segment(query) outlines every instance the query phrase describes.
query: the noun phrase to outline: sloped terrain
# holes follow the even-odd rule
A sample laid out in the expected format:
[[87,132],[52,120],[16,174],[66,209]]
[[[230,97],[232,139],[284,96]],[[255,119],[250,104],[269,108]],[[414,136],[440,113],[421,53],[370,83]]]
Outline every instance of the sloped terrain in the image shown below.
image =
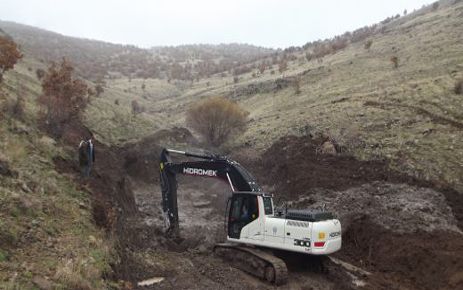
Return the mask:
[[[77,39],[67,39],[56,53],[71,52],[82,70],[96,59],[105,70],[121,70],[105,81],[104,92],[91,100],[83,121],[70,122],[60,143],[36,129],[37,99],[41,92],[35,69],[47,67],[38,55],[28,54],[5,78],[0,96],[2,106],[20,94],[26,97],[26,118],[22,121],[1,112],[0,196],[2,207],[0,245],[0,287],[54,287],[93,289],[115,288],[124,289],[271,289],[275,288],[235,269],[211,254],[212,243],[225,239],[222,222],[228,187],[191,178],[181,178],[180,197],[182,236],[174,240],[164,235],[159,203],[158,160],[160,149],[167,146],[182,149],[202,146],[201,140],[185,126],[184,113],[191,104],[205,97],[223,95],[236,101],[251,113],[247,131],[230,141],[223,149],[248,168],[275,198],[293,207],[325,207],[338,215],[343,224],[343,250],[333,256],[358,270],[350,272],[338,265],[331,265],[328,274],[312,270],[310,258],[282,254],[290,270],[290,282],[281,289],[458,289],[463,287],[463,249],[461,228],[463,220],[462,109],[461,97],[453,89],[456,80],[463,77],[463,1],[441,1],[437,8],[427,7],[403,17],[390,20],[364,41],[354,42],[321,58],[307,60],[306,53],[312,51],[310,46],[277,53],[278,61],[284,54],[288,61],[286,70],[278,73],[278,65],[265,56],[250,64],[251,71],[203,76],[199,81],[168,79],[168,73],[157,79],[133,75],[139,67],[131,61],[144,64],[148,52],[131,47],[118,46]],[[97,162],[91,180],[81,180],[75,157],[75,146],[85,134],[96,138]],[[172,57],[187,63],[188,51],[198,49],[205,59],[223,54],[222,47],[200,47],[172,49]],[[33,28],[22,41],[26,48],[38,49],[43,41],[34,37]],[[164,279],[149,287],[137,286],[139,282],[154,277]],[[132,112],[133,100],[144,108],[141,113]],[[260,54],[259,49],[244,47],[251,55]],[[270,61],[264,72],[258,71],[259,64]],[[229,59],[240,58],[239,45]],[[91,57],[77,54],[80,49],[87,51]],[[166,53],[162,47],[148,53]],[[114,61],[109,69],[102,64],[109,60]],[[120,52],[127,49],[131,51],[126,56]],[[100,50],[97,45],[112,47]],[[390,60],[397,57],[397,66]]]

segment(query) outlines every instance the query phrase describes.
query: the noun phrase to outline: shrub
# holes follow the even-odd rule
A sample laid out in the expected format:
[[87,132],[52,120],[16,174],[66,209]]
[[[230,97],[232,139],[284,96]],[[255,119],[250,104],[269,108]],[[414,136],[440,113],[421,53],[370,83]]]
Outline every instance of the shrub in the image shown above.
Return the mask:
[[19,120],[23,120],[24,118],[25,100],[22,96],[18,96],[15,100],[7,101],[5,103],[2,109],[2,111],[10,116]]
[[295,94],[297,95],[301,93],[300,87],[300,83],[301,79],[298,77],[294,79],[293,84]]
[[308,62],[310,62],[312,60],[313,56],[311,53],[307,52],[306,54],[305,52],[305,57]]
[[219,146],[225,142],[232,135],[244,131],[246,126],[248,113],[237,104],[223,97],[215,97],[200,102],[190,107],[187,112],[186,119],[187,124],[204,138],[206,142],[214,146]]
[[60,64],[52,63],[42,81],[42,95],[36,100],[46,108],[45,122],[49,127],[52,134],[60,136],[61,126],[75,117],[80,117],[80,113],[84,110],[88,103],[88,99],[87,95],[88,89],[86,84],[81,80],[75,78],[73,74],[74,67],[64,58]]
[[98,98],[104,91],[104,89],[102,85],[103,84],[100,84],[98,83],[95,87],[95,93]]
[[461,95],[463,94],[463,79],[458,80],[455,84],[454,89],[454,91],[455,93]]
[[3,78],[3,74],[10,69],[14,68],[14,66],[17,62],[23,56],[19,50],[17,44],[12,40],[8,37],[0,36],[0,83]]
[[45,75],[46,74],[45,70],[39,68],[39,69],[36,70],[36,75],[38,80],[42,80],[42,79]]
[[364,47],[367,51],[368,50],[371,48],[373,41],[371,40],[369,40],[365,42]]
[[136,115],[140,113],[144,112],[144,107],[139,104],[138,101],[134,100],[133,100],[131,104],[132,106],[132,112],[135,116]]
[[347,39],[340,37],[338,37],[331,41],[331,51],[333,52],[337,52],[335,51],[341,50],[347,47],[348,43]]
[[391,63],[392,63],[394,68],[398,68],[399,64],[399,60],[397,56],[392,56],[390,59]]
[[439,2],[437,1],[433,3],[432,6],[432,10],[434,11],[438,9],[439,7]]
[[281,73],[287,70],[287,62],[284,60],[283,60],[279,62],[278,67],[280,73]]

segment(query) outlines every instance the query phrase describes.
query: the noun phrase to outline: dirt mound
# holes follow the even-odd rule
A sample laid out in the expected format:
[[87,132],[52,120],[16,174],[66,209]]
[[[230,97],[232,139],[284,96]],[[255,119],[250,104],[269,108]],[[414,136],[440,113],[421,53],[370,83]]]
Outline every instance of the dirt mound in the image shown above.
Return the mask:
[[456,289],[463,286],[463,235],[458,227],[463,228],[463,196],[458,192],[439,183],[420,180],[388,169],[388,162],[383,160],[361,161],[344,154],[321,154],[321,147],[325,140],[313,139],[306,137],[286,137],[279,140],[262,155],[262,159],[254,167],[259,180],[263,180],[278,196],[282,196],[287,200],[293,200],[292,205],[298,207],[321,207],[325,204],[328,209],[338,214],[343,224],[343,249],[336,255],[342,259],[373,273],[367,277],[367,289]]
[[161,130],[145,138],[138,142],[126,144],[121,150],[124,160],[124,164],[123,166],[129,176],[130,176],[144,182],[157,183],[158,181],[159,156],[163,147],[168,147],[174,145],[179,146],[182,144],[195,144],[196,141],[191,132],[184,128],[177,128],[177,127],[170,130]]
[[451,208],[458,222],[458,227],[463,228],[463,195],[448,186],[439,183],[422,180],[390,170],[386,160],[362,161],[344,154],[321,154],[319,148],[327,140],[315,139],[305,136],[301,137],[289,136],[280,139],[262,154],[262,158],[254,164],[249,164],[261,183],[268,185],[276,192],[277,196],[289,200],[294,200],[302,196],[311,195],[315,189],[327,189],[340,191],[378,181],[397,184],[406,184],[426,188],[431,188],[444,194],[448,204]]
[[450,231],[461,233],[457,226],[457,222],[451,209],[448,205],[443,194],[429,188],[423,188],[402,184],[393,184],[376,181],[372,183],[365,184],[342,191],[338,191],[323,189],[314,189],[311,195],[289,203],[291,207],[303,208],[312,207],[321,207],[325,205],[328,210],[336,213],[345,230],[351,224],[352,220],[360,216],[369,216],[372,221],[388,230],[400,233],[441,230]]
[[461,234],[441,231],[398,234],[388,230],[381,226],[372,222],[367,216],[356,221],[343,236],[343,250],[336,255],[353,264],[366,269],[374,273],[368,278],[370,289],[461,289],[463,285],[463,240]]

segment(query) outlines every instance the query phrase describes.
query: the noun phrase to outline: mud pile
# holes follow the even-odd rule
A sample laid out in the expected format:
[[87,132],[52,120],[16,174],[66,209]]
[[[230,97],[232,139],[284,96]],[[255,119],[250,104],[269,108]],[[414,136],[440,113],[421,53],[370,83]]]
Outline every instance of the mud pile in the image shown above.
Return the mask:
[[260,183],[267,185],[275,193],[277,198],[282,197],[287,200],[296,200],[300,197],[313,194],[316,189],[327,189],[340,191],[377,181],[395,184],[404,184],[424,188],[430,188],[443,194],[457,221],[458,227],[463,228],[463,195],[447,185],[434,181],[424,181],[389,169],[387,160],[362,161],[348,155],[342,154],[333,155],[317,153],[325,140],[302,137],[289,136],[281,139],[272,145],[255,164],[249,164],[259,178]]
[[159,162],[159,157],[163,147],[178,146],[184,146],[187,144],[195,144],[196,141],[192,134],[186,128],[177,128],[177,127],[170,130],[161,130],[137,142],[127,144],[121,149],[124,160],[124,167],[128,175],[138,180],[145,182],[156,183],[158,182]]
[[377,181],[341,191],[326,189],[315,189],[309,190],[310,196],[302,196],[297,200],[287,203],[292,207],[303,208],[312,207],[319,208],[323,207],[337,214],[345,229],[351,224],[353,219],[362,216],[368,216],[372,222],[394,232],[401,233],[406,233],[424,231],[430,232],[435,230],[461,232],[457,226],[457,222],[451,208],[449,207],[443,194],[430,188],[424,188],[403,184],[396,184]]
[[373,273],[366,278],[368,289],[456,289],[463,286],[463,236],[460,230],[462,225],[462,194],[450,188],[437,183],[424,181],[389,170],[387,161],[360,161],[351,156],[340,154],[322,154],[318,153],[323,140],[314,140],[308,137],[287,137],[278,141],[262,155],[262,159],[254,166],[258,180],[262,180],[277,196],[282,196],[294,207],[325,207],[339,215],[343,225],[343,249],[335,256]]

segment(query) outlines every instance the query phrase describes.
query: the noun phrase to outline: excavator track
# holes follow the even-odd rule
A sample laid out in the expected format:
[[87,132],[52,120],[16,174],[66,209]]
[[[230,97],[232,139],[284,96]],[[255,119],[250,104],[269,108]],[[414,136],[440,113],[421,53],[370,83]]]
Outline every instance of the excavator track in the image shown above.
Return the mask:
[[285,262],[281,259],[261,250],[237,244],[225,243],[221,243],[214,246],[214,253],[226,260],[234,267],[246,272],[252,275],[267,281],[276,285],[281,285],[286,284],[288,276],[288,271]]

